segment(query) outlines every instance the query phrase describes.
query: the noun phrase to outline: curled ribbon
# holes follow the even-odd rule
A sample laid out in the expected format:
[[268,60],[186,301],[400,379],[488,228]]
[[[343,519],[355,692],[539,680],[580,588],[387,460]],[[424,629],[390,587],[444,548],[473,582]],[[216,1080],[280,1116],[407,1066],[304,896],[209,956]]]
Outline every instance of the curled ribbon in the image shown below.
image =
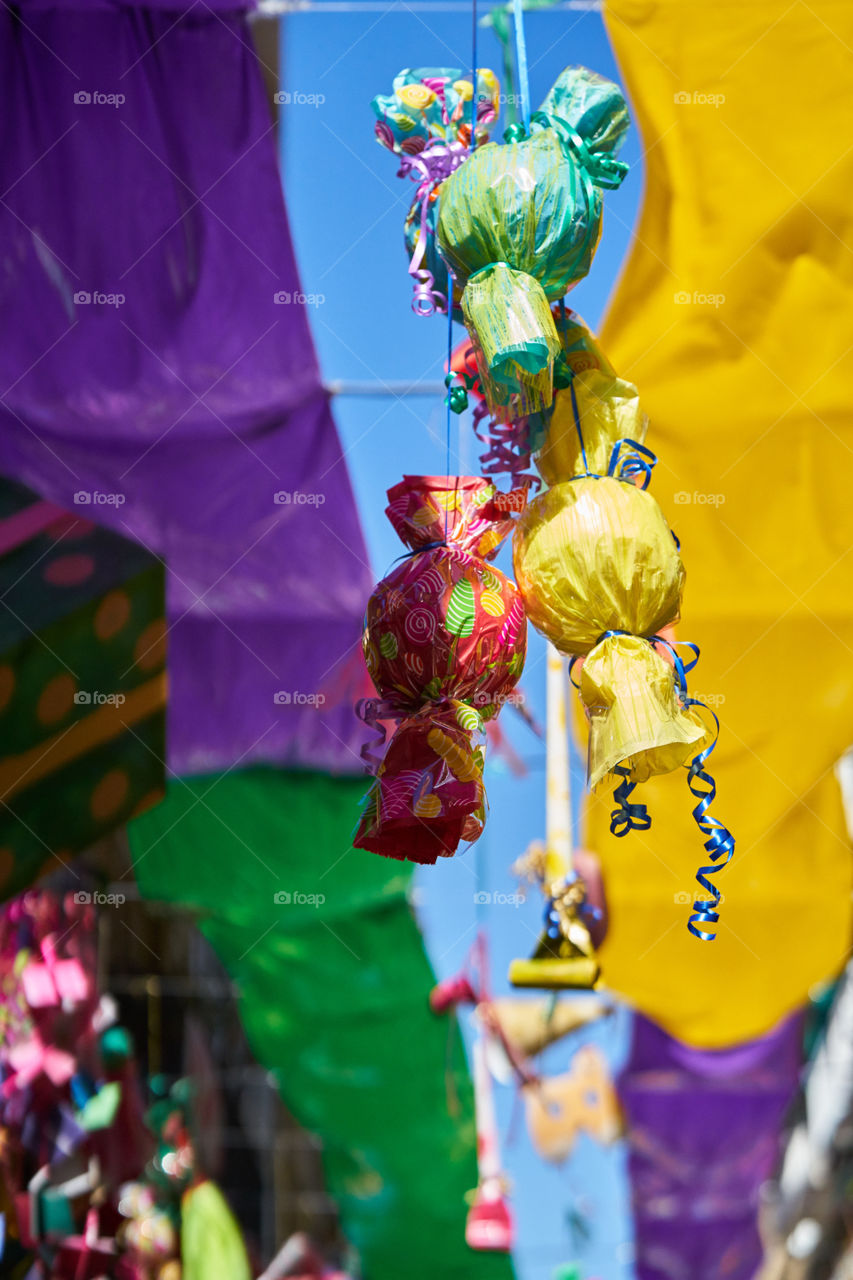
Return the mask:
[[418,315],[429,316],[436,311],[447,313],[448,297],[436,289],[433,275],[424,264],[428,236],[427,217],[429,205],[441,183],[462,164],[467,154],[461,143],[437,143],[415,156],[404,156],[397,177],[409,177],[418,183],[415,200],[420,206],[420,225],[408,272],[415,280],[412,308]]
[[[626,437],[614,442],[608,467],[608,476],[633,484],[637,476],[642,475],[643,479],[640,487],[645,490],[650,483],[652,471],[658,460],[656,455],[645,446],[632,439]],[[621,457],[623,446],[629,446],[631,450],[626,457]]]
[[468,408],[468,391],[473,389],[477,382],[477,377],[464,373],[450,372],[444,379],[445,385],[448,389],[448,394],[445,401],[453,413],[460,414]]
[[637,802],[630,803],[629,798],[636,784],[630,780],[630,771],[625,765],[616,765],[612,771],[622,779],[614,789],[613,796],[617,806],[611,813],[610,822],[610,831],[614,836],[621,837],[633,830],[648,830],[651,826],[651,819],[645,804]]
[[[688,786],[697,803],[691,814],[704,838],[704,848],[712,864],[700,867],[696,875],[698,883],[708,896],[704,898],[697,897],[693,903],[693,913],[688,923],[688,930],[701,940],[712,941],[717,936],[700,925],[716,925],[719,920],[720,889],[708,877],[723,870],[734,854],[735,838],[727,827],[708,810],[716,797],[716,782],[704,766],[717,744],[720,727],[718,717],[702,700],[688,696],[686,676],[697,664],[701,652],[695,643],[682,641],[672,642],[659,635],[645,637],[653,646],[662,645],[671,656],[679,696],[683,706],[702,708],[714,722],[713,740],[693,758],[688,767]],[[611,816],[611,833],[622,836],[631,826],[616,830],[614,825],[623,812],[642,807],[627,805],[627,797],[633,785],[628,782],[630,772],[622,765],[613,770],[624,778],[614,794],[623,807]],[[693,657],[685,661],[677,651],[677,644],[690,650]],[[629,634],[618,630],[603,633],[599,641],[614,635]]]
[[480,425],[489,415],[487,406],[481,401],[473,409],[473,423],[475,434],[482,443],[488,446],[485,452],[479,458],[482,474],[488,476],[509,472],[512,486],[527,481],[538,489],[541,483],[540,478],[526,473],[526,469],[530,466],[531,454],[529,443],[529,423],[527,418],[522,418],[510,423],[502,424],[489,418],[487,435],[480,431]]
[[683,704],[702,707],[714,720],[715,728],[712,742],[692,760],[688,770],[688,787],[698,802],[693,811],[693,817],[703,835],[707,837],[704,847],[713,865],[700,867],[695,876],[699,884],[709,897],[694,899],[693,914],[688,923],[689,932],[702,940],[713,941],[717,935],[698,926],[703,925],[716,925],[719,920],[718,907],[721,895],[717,886],[706,878],[723,870],[734,854],[735,840],[728,828],[708,811],[716,796],[715,779],[703,767],[716,745],[720,727],[717,715],[700,700],[684,697]]
[[539,111],[532,115],[530,124],[535,124],[542,128],[552,128],[557,134],[565,150],[570,151],[581,165],[596,186],[609,189],[617,189],[621,184],[628,171],[628,165],[605,153],[592,151],[586,141],[558,117]]
[[363,744],[360,750],[361,757],[365,764],[367,772],[375,776],[382,761],[383,753],[378,749],[384,747],[386,739],[386,731],[384,725],[379,722],[386,719],[401,719],[400,709],[389,699],[367,698],[358,700],[355,707],[355,714],[376,736]]
[[[560,118],[538,110],[531,117],[531,126],[535,124],[541,129],[551,128],[556,132],[565,150],[571,153],[582,166],[594,184],[601,188],[618,189],[628,172],[629,165],[605,153],[592,151],[586,141]],[[505,143],[516,143],[524,140],[528,135],[522,122],[515,122],[504,131]]]

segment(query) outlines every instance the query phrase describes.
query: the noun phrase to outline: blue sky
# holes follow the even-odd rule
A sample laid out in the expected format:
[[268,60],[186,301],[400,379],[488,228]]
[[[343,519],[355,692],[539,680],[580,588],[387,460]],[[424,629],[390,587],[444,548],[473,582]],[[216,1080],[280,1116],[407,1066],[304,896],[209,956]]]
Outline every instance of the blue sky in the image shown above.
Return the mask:
[[[325,380],[441,380],[447,339],[446,319],[413,316],[401,229],[414,184],[396,178],[396,159],[374,142],[370,98],[391,88],[392,77],[405,66],[472,67],[471,20],[465,13],[431,13],[427,3],[414,12],[401,2],[387,12],[294,14],[282,20],[282,89],[291,92],[291,105],[283,110],[282,153],[285,188],[304,292],[325,299],[310,310],[313,331]],[[435,969],[443,977],[459,970],[481,923],[489,934],[494,990],[505,992],[509,959],[530,952],[541,918],[541,898],[532,894],[523,906],[475,903],[476,892],[513,894],[509,865],[533,839],[544,837],[544,746],[508,711],[501,724],[530,771],[519,781],[493,758],[486,775],[491,814],[483,838],[467,853],[417,873],[417,907]],[[623,1148],[605,1151],[583,1136],[570,1160],[561,1168],[548,1167],[533,1153],[510,1088],[501,1088],[498,1099],[506,1168],[512,1180],[519,1241],[515,1256],[519,1280],[550,1280],[559,1264],[577,1260],[585,1280],[628,1280],[633,1275]],[[337,398],[334,408],[375,575],[381,578],[401,549],[384,515],[385,491],[405,473],[445,473],[445,409],[440,397]],[[563,11],[529,13],[526,22],[532,103],[535,108],[563,67],[577,62],[619,79],[600,14]],[[595,329],[629,246],[642,186],[639,139],[633,129],[622,155],[632,170],[619,192],[606,192],[604,235],[589,278],[574,290],[570,303]],[[537,717],[544,722],[545,663],[543,642],[531,631],[527,668],[521,683]],[[452,423],[453,470],[476,474],[478,447],[467,415]],[[629,1019],[624,1011],[592,1033],[615,1065],[624,1055]],[[500,46],[490,31],[479,30],[479,63],[501,73]],[[584,1247],[573,1240],[565,1217],[574,1207],[589,1215],[592,1235]],[[539,1066],[551,1074],[566,1070],[570,1052],[565,1041],[549,1050]],[[574,791],[577,807],[582,799],[582,777],[576,760]],[[506,550],[498,564],[510,567]]]

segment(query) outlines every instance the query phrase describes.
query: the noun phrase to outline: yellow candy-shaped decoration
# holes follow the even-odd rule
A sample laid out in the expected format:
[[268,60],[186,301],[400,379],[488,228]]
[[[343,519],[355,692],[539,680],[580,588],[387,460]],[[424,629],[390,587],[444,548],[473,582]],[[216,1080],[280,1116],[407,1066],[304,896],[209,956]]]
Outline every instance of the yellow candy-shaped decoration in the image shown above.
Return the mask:
[[427,819],[436,817],[442,813],[442,803],[440,798],[433,793],[429,793],[422,796],[414,803],[414,812],[417,817]]
[[447,766],[455,777],[463,782],[472,781],[477,778],[479,771],[475,756],[458,745],[440,729],[436,728],[428,732],[428,743],[435,753],[444,759]]
[[408,84],[400,87],[396,90],[397,96],[406,107],[416,110],[424,110],[437,100],[435,92],[422,84]]
[[480,605],[484,612],[493,617],[500,617],[504,612],[504,605],[502,597],[499,592],[491,591],[484,591],[480,599]]
[[696,716],[681,707],[675,688],[672,668],[646,640],[678,619],[685,573],[673,536],[655,499],[646,491],[608,476],[561,483],[539,495],[522,513],[514,538],[514,572],[530,620],[562,653],[585,656],[580,693],[590,715],[590,784],[594,785],[618,764],[630,764],[635,781],[672,769],[686,760],[706,731]]
[[[628,438],[642,444],[647,431],[647,417],[641,408],[638,391],[634,385],[600,369],[590,368],[574,375],[572,386],[558,392],[543,445],[535,460],[538,469],[546,483],[553,485],[588,471],[598,475],[607,475],[613,447],[617,441]],[[584,447],[582,451],[574,411],[582,428]]]

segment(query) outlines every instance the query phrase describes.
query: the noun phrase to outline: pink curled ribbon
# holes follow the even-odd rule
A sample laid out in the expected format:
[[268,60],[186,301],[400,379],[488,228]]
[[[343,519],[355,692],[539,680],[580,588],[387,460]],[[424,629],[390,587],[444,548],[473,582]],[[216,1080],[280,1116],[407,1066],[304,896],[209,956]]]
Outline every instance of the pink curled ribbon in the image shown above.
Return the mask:
[[361,746],[360,754],[369,774],[376,776],[385,752],[378,749],[385,747],[386,729],[380,721],[390,719],[400,720],[404,714],[390,699],[366,698],[358,701],[355,707],[356,716],[376,735]]
[[[524,418],[504,425],[489,418],[489,412],[485,402],[480,402],[473,410],[473,423],[475,434],[482,443],[488,446],[479,459],[482,473],[489,476],[508,472],[513,487],[524,481],[535,484],[538,489],[540,480],[526,472],[531,462],[528,419]],[[489,419],[487,433],[483,433],[480,428],[484,418]]]

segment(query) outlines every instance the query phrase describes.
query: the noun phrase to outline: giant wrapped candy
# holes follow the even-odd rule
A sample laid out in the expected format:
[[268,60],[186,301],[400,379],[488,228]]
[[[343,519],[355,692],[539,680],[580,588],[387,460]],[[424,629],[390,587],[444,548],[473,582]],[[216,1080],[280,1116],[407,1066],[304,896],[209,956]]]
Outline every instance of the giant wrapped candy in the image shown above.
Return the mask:
[[374,590],[367,607],[364,635],[365,660],[379,697],[361,710],[368,723],[391,719],[399,722],[376,773],[354,845],[397,858],[426,863],[453,854],[460,841],[474,841],[482,831],[486,804],[483,783],[483,723],[496,714],[520,677],[526,650],[526,617],[515,585],[489,563],[512,527],[511,507],[523,504],[525,493],[499,494],[486,479],[409,476],[389,491],[388,517],[411,552]]
[[590,717],[589,782],[592,787],[619,765],[628,767],[635,783],[683,764],[706,732],[696,713],[681,706],[671,665],[650,640],[678,619],[685,573],[674,538],[655,499],[648,492],[611,474],[558,483],[537,497],[524,512],[515,533],[514,562],[516,577],[530,621],[563,653],[585,656],[580,679],[581,696]]
[[477,70],[477,103],[472,109],[473,84],[459,69],[439,68],[404,69],[395,77],[391,94],[375,96],[371,104],[376,117],[375,134],[378,142],[401,158],[398,177],[409,177],[419,185],[406,218],[404,230],[405,245],[415,283],[413,309],[420,314],[432,314],[435,310],[446,311],[449,283],[446,265],[437,251],[435,236],[440,185],[467,157],[471,143],[472,116],[476,115],[475,145],[485,144],[498,113],[499,83],[488,67]]
[[[571,403],[576,440],[568,432],[562,462],[570,473],[540,495],[524,510],[515,532],[514,561],[517,582],[532,622],[563,652],[583,659],[578,690],[589,717],[589,783],[593,787],[609,774],[617,780],[610,830],[620,836],[633,829],[647,829],[651,822],[644,805],[629,801],[636,784],[685,764],[689,788],[697,802],[693,810],[709,861],[696,875],[705,896],[696,897],[688,928],[698,938],[713,941],[720,891],[709,877],[723,869],[734,853],[734,837],[710,811],[717,787],[705,764],[716,743],[717,718],[698,700],[687,695],[686,675],[699,658],[697,647],[687,646],[693,657],[684,660],[670,636],[660,634],[678,620],[685,574],[677,542],[660,509],[646,489],[656,459],[639,441],[611,439],[616,419],[595,410],[589,414],[589,436],[575,397]],[[590,459],[597,466],[610,452],[606,472],[591,470]]]
[[566,68],[531,122],[531,135],[504,145],[489,144],[478,149],[442,186],[437,235],[440,251],[463,286],[462,311],[478,356],[490,410],[511,420],[542,409],[552,402],[553,363],[561,348],[550,307],[587,273],[600,236],[603,187],[619,186],[627,167],[615,159],[628,126],[627,108],[618,86],[584,68]]

